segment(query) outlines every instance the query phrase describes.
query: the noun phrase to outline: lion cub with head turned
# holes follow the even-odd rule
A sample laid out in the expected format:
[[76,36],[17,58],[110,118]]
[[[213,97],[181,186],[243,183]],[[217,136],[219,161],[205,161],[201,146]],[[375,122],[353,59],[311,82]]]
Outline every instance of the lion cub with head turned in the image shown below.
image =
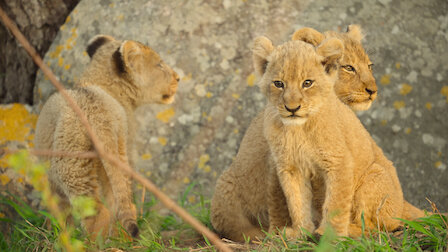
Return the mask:
[[[396,173],[381,165],[381,159],[386,159],[352,110],[339,100],[333,89],[334,80],[330,76],[331,67],[342,57],[343,45],[338,38],[330,38],[325,40],[316,48],[307,43],[299,41],[289,42],[275,48],[267,38],[261,37],[254,42],[254,61],[257,71],[261,76],[260,85],[269,100],[265,111],[263,131],[274,161],[269,174],[273,181],[277,178],[285,196],[291,224],[287,231],[287,236],[294,236],[300,233],[302,228],[322,234],[329,223],[340,236],[359,236],[361,231],[361,216],[363,212],[367,228],[374,229],[377,217],[381,221],[380,225],[387,230],[393,230],[399,227],[400,221],[394,218],[403,218],[403,197]],[[319,215],[321,219],[316,230],[313,215],[316,197],[322,201]],[[270,198],[268,203],[270,209],[275,207],[278,203],[275,198]]]
[[[119,41],[109,36],[99,35],[89,41],[87,52],[92,59],[83,74],[77,88],[67,91],[86,115],[93,129],[104,145],[105,150],[123,161],[132,163],[131,157],[135,128],[134,110],[140,105],[152,103],[168,104],[173,102],[179,79],[176,73],[166,65],[154,50],[138,42],[130,40]],[[77,196],[93,197],[96,202],[96,215],[82,219],[82,224],[88,233],[95,237],[100,234],[105,237],[116,233],[113,225],[117,220],[133,238],[138,235],[135,206],[132,202],[132,196],[130,180],[120,169],[103,160],[60,157],[50,157],[49,178],[52,190],[60,196],[62,206],[67,209]],[[49,98],[42,109],[36,127],[35,144],[36,148],[70,152],[83,152],[95,150],[81,122],[58,92]]]

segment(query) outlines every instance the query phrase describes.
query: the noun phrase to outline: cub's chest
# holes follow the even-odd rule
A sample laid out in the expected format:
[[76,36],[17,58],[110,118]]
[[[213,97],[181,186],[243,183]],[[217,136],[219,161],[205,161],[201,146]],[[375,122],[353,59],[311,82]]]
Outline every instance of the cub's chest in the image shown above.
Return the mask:
[[296,131],[290,132],[286,131],[278,135],[275,142],[269,143],[277,146],[270,146],[273,153],[274,159],[278,164],[283,165],[290,167],[289,169],[293,169],[297,170],[302,173],[307,177],[312,177],[320,173],[319,164],[319,157],[316,150],[316,146],[308,139],[309,137],[305,133],[298,130],[294,130]]

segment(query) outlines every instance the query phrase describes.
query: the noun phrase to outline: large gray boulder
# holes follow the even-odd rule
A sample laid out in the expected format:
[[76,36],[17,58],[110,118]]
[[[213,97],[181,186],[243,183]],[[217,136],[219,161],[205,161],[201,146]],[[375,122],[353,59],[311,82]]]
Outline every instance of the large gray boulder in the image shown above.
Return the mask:
[[[361,120],[388,157],[395,163],[406,198],[415,205],[428,209],[427,197],[445,212],[448,208],[448,150],[447,146],[448,128],[448,1],[416,1],[381,0],[375,1],[347,0],[343,1],[280,1],[168,1],[130,0],[115,2],[97,1],[80,1],[44,58],[66,86],[71,87],[80,76],[89,59],[85,51],[86,42],[97,33],[108,34],[120,39],[134,39],[149,45],[161,54],[162,58],[178,72],[181,78],[177,99],[173,105],[153,105],[142,107],[137,114],[139,125],[136,143],[139,155],[135,168],[157,183],[170,195],[177,198],[190,183],[197,183],[194,189],[208,197],[212,194],[217,177],[230,165],[250,120],[264,107],[265,99],[256,85],[251,58],[251,42],[256,36],[266,35],[277,44],[289,39],[296,29],[307,26],[320,30],[342,30],[352,23],[360,24],[365,32],[365,47],[370,50],[379,89],[379,97],[370,110],[359,114]],[[40,109],[43,103],[54,90],[46,79],[39,74],[35,92],[36,110]],[[191,193],[190,203],[198,199]]]

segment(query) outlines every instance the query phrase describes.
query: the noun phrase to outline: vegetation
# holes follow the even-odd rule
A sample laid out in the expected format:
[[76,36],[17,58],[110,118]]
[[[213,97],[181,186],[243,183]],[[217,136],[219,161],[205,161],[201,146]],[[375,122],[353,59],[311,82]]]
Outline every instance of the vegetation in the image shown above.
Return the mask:
[[[9,164],[18,172],[25,175],[30,182],[41,195],[41,201],[46,210],[34,209],[15,195],[8,194],[0,197],[0,209],[9,208],[16,212],[17,218],[0,218],[0,226],[7,226],[10,231],[0,234],[0,251],[76,251],[91,250],[114,251],[118,248],[125,251],[217,251],[210,243],[177,217],[173,215],[161,215],[154,209],[158,202],[153,198],[138,206],[140,216],[138,222],[141,232],[140,240],[131,241],[125,236],[112,239],[91,241],[87,238],[79,224],[80,218],[94,214],[94,208],[91,200],[84,198],[78,199],[75,208],[72,212],[75,225],[66,226],[65,221],[68,214],[63,212],[58,208],[57,199],[50,193],[45,174],[46,165],[36,164],[26,152],[21,152],[12,156]],[[446,251],[448,239],[447,227],[447,216],[438,213],[413,221],[402,220],[405,224],[402,230],[393,233],[379,232],[357,239],[353,239],[346,237],[337,237],[330,229],[319,239],[310,234],[306,239],[287,240],[284,236],[268,234],[265,239],[238,243],[227,241],[228,245],[236,251],[385,251]],[[185,191],[180,197],[179,204],[184,207],[204,224],[211,228],[209,217],[209,200],[194,192],[202,189],[193,183]],[[190,196],[194,196],[200,200],[193,203],[189,200]],[[439,212],[433,204],[434,212]]]

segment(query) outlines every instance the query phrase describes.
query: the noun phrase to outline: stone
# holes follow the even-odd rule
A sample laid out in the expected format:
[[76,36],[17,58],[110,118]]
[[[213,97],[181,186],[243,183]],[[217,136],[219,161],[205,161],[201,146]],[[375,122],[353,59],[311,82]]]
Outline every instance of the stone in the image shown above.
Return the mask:
[[[99,33],[108,34],[120,39],[133,39],[149,45],[161,54],[163,59],[182,74],[176,102],[170,106],[150,105],[138,110],[140,127],[136,135],[142,140],[136,141],[139,156],[151,152],[152,159],[141,159],[136,162],[136,170],[151,171],[149,178],[174,198],[178,197],[190,183],[197,183],[192,191],[199,191],[208,198],[212,195],[217,177],[230,165],[246,129],[253,118],[263,108],[265,101],[255,79],[250,47],[255,36],[266,35],[277,44],[287,41],[298,27],[312,27],[321,31],[331,30],[342,31],[351,23],[361,24],[365,34],[364,48],[377,52],[370,55],[375,66],[374,71],[378,86],[378,99],[369,111],[359,114],[360,119],[385,153],[395,164],[406,199],[421,208],[431,209],[425,198],[429,198],[445,213],[448,209],[448,172],[446,168],[448,161],[448,102],[443,87],[447,85],[448,59],[448,2],[443,0],[413,1],[384,0],[362,1],[355,0],[335,1],[316,0],[312,1],[277,0],[243,1],[172,1],[126,0],[114,2],[84,0],[78,4],[60,31],[45,57],[45,61],[68,87],[75,84],[89,59],[85,51],[87,40]],[[43,103],[54,90],[40,72],[35,91],[36,111],[40,110]],[[173,107],[174,114],[165,121],[157,119],[156,114]],[[407,83],[412,91],[402,95],[399,88],[402,83]],[[210,156],[203,169],[197,169],[202,155]],[[157,131],[163,127],[164,142]],[[430,29],[425,24],[434,25]]]

